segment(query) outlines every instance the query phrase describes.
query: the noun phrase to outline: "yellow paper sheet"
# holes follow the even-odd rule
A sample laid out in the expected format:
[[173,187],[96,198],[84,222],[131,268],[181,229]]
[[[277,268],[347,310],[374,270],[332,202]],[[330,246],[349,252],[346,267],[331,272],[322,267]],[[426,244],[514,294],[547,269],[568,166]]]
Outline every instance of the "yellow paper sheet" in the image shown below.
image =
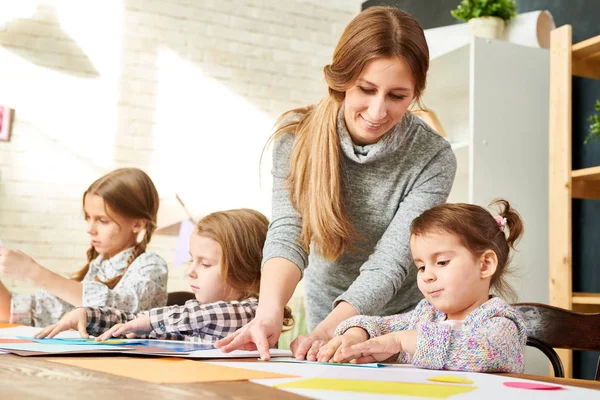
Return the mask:
[[16,324],[12,324],[4,322],[0,322],[0,329],[9,328],[17,327],[23,325]]
[[49,361],[130,378],[156,383],[183,383],[229,381],[237,381],[255,379],[280,378],[294,377],[295,376],[223,366],[195,361],[172,358],[137,358],[107,357],[89,358],[62,358],[46,359]]
[[473,380],[466,378],[456,376],[452,375],[443,375],[441,376],[430,377],[426,380],[437,382],[454,383],[473,384],[474,382]]
[[476,389],[476,387],[470,387],[451,385],[410,383],[378,381],[320,378],[311,378],[309,379],[290,382],[284,384],[276,385],[277,388],[330,390],[337,391],[400,395],[434,398],[446,398],[458,394],[466,393]]

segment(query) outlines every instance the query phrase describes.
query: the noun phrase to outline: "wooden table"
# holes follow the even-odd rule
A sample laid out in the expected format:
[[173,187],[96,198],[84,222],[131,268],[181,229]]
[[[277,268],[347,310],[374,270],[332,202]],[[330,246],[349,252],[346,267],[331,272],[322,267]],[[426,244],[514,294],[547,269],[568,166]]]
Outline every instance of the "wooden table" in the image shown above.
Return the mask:
[[[127,378],[50,362],[38,357],[21,357],[9,354],[0,355],[0,399],[27,399],[36,398],[64,400],[72,398],[103,399],[107,400],[147,398],[156,399],[208,399],[215,400],[228,399],[233,400],[252,399],[256,400],[269,399],[307,399],[302,396],[245,381],[239,382],[194,383],[182,384],[155,384]],[[600,382],[571,379],[544,377],[522,374],[502,374],[508,376],[600,390]],[[239,361],[248,362],[247,358]]]
[[101,399],[106,400],[129,399],[189,399],[232,400],[251,399],[255,400],[274,399],[307,399],[302,396],[246,381],[236,382],[195,383],[179,384],[157,384],[74,367],[47,361],[39,357],[22,357],[10,354],[1,354],[0,359],[0,399],[65,399]]

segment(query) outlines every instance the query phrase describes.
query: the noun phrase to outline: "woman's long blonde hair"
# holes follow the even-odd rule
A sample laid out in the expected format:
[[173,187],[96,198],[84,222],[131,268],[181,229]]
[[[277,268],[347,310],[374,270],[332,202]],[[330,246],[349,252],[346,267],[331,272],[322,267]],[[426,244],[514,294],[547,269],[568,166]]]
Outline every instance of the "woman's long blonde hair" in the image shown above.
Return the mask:
[[[260,212],[250,209],[235,209],[211,213],[203,218],[198,222],[194,233],[212,239],[222,247],[221,274],[227,285],[240,293],[238,300],[254,297],[258,298],[260,290],[261,264],[264,244],[266,239],[269,223],[268,219]],[[290,308],[284,307],[284,327],[292,327],[294,320]]]
[[[429,52],[422,27],[410,14],[391,7],[371,7],[357,15],[345,29],[334,51],[332,63],[324,67],[324,74],[328,87],[328,95],[315,106],[291,110],[281,116],[276,123],[276,130],[270,141],[286,133],[293,132],[295,137],[290,159],[290,173],[287,180],[292,204],[299,213],[302,220],[301,243],[308,252],[310,242],[325,259],[336,260],[346,249],[350,248],[357,234],[347,214],[344,198],[344,185],[340,144],[336,128],[337,116],[347,90],[353,85],[368,61],[377,58],[401,58],[410,66],[415,83],[415,101],[419,100],[424,90],[429,63]],[[301,114],[301,119],[290,122],[290,116]]]
[[[83,195],[83,203],[85,203],[85,197],[89,194],[94,194],[102,197],[106,208],[106,212],[110,216],[109,211],[131,219],[140,219],[145,221],[145,233],[141,242],[136,243],[133,251],[128,260],[128,264],[121,274],[103,283],[112,289],[120,280],[134,260],[141,254],[145,252],[156,226],[159,203],[159,196],[154,184],[148,175],[140,169],[134,168],[122,168],[113,171],[93,182]],[[71,279],[81,282],[87,273],[91,263],[99,254],[92,245],[87,252],[87,264],[81,269],[71,275]],[[96,277],[96,281],[101,281]]]

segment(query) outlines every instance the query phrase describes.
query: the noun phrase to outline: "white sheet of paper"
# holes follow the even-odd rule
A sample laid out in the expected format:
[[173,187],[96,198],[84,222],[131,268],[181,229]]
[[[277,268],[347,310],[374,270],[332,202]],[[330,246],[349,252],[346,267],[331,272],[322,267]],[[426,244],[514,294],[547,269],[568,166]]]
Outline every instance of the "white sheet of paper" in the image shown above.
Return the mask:
[[[411,365],[390,365],[384,368],[361,368],[315,364],[310,364],[267,362],[242,362],[208,361],[218,365],[300,376],[301,378],[266,379],[252,380],[252,382],[269,386],[274,386],[282,383],[314,377],[413,383],[447,385],[447,383],[438,383],[426,380],[430,377],[451,375],[470,379],[475,382],[471,386],[478,388],[474,391],[450,397],[457,400],[504,400],[514,398],[523,398],[539,400],[558,399],[563,400],[577,399],[594,400],[598,398],[599,391],[569,386],[564,386],[563,390],[528,390],[505,387],[502,382],[512,381],[535,382],[534,381],[493,374],[439,370],[430,370],[418,368]],[[303,389],[286,389],[284,390],[315,399],[340,400],[368,400],[395,399],[399,396],[366,393]]]
[[[187,353],[160,353],[161,356],[165,356],[200,359],[217,359],[240,358],[260,358],[258,351],[247,351],[235,350],[229,353],[224,353],[218,349],[211,349],[209,350],[200,350]],[[271,357],[291,357],[291,350],[271,349],[270,350]],[[152,355],[152,353],[148,353],[148,355]]]
[[365,363],[361,364],[345,363],[324,363],[316,361],[298,360],[292,357],[275,357],[271,359],[274,362],[279,362],[300,363],[311,364],[313,365],[320,364],[336,366],[345,366],[363,368],[382,368],[388,365],[384,363]]
[[[0,338],[5,338],[28,337],[33,337],[43,329],[38,327],[22,326],[18,327],[6,328],[0,329]],[[62,332],[55,337],[58,338],[68,338],[66,339],[81,338],[80,334],[74,330],[71,330]]]

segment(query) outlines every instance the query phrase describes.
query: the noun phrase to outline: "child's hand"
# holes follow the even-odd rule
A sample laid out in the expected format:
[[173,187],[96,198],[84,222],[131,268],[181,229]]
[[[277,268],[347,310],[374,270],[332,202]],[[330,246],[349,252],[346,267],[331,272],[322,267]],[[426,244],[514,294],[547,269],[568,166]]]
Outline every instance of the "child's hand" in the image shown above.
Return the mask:
[[77,329],[79,332],[82,338],[88,338],[89,336],[87,332],[87,311],[83,308],[76,308],[63,316],[58,323],[48,326],[34,336],[39,339],[44,338],[52,338],[62,331],[73,329]]
[[0,275],[18,280],[32,283],[36,272],[36,267],[40,267],[33,259],[23,252],[9,249],[5,247],[0,247]]
[[104,341],[114,337],[118,337],[131,332],[138,334],[143,334],[153,331],[150,323],[150,319],[148,315],[142,315],[124,324],[117,324],[112,327],[107,331],[100,336],[96,338],[96,341]]
[[327,336],[320,334],[315,331],[308,335],[300,335],[290,343],[290,348],[294,358],[301,360],[317,361],[317,355],[320,348],[326,344],[329,339]]
[[379,362],[387,359],[403,350],[402,343],[402,339],[404,332],[396,332],[384,335],[383,335],[352,346],[341,349],[340,356],[335,360],[341,362],[347,362],[354,359],[356,363],[364,363]]
[[341,351],[355,344],[364,342],[364,341],[368,340],[369,336],[365,330],[361,328],[355,327],[347,330],[343,335],[334,337],[325,345],[320,349],[316,357],[318,362],[330,362],[328,361],[338,362],[341,357]]

